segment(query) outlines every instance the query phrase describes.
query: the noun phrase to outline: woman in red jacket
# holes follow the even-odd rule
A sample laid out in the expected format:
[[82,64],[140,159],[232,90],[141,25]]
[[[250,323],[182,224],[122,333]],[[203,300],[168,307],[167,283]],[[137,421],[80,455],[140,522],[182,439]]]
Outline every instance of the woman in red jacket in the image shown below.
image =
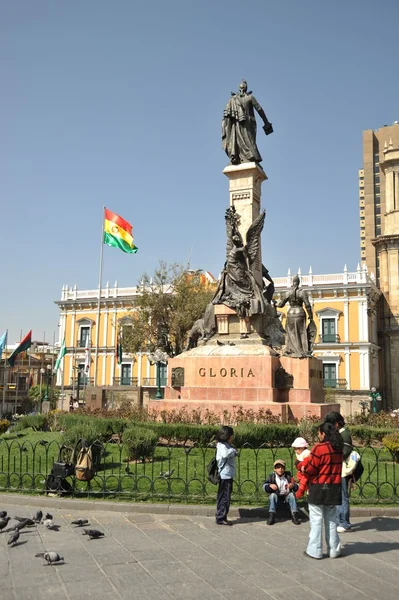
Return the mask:
[[337,558],[341,552],[340,540],[337,531],[336,506],[341,505],[341,478],[343,455],[343,441],[341,436],[331,424],[326,422],[320,425],[318,434],[319,442],[312,448],[308,463],[303,468],[303,473],[308,478],[309,484],[308,495],[310,526],[309,542],[305,555],[315,559],[322,559],[322,539],[324,522],[327,547],[330,558]]

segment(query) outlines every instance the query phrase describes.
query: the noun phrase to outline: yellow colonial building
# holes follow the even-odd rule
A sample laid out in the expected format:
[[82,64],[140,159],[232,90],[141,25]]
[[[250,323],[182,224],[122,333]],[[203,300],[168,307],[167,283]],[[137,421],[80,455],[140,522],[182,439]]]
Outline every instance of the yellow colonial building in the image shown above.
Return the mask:
[[[301,277],[301,285],[309,296],[318,332],[313,354],[323,362],[323,375],[325,387],[337,389],[342,404],[367,396],[372,387],[379,388],[379,348],[377,342],[377,328],[376,305],[380,296],[373,277],[368,274],[366,266],[350,273],[345,267],[342,273],[313,275],[312,271]],[[65,338],[67,350],[62,367],[57,374],[57,384],[76,397],[85,386],[129,386],[156,387],[156,367],[150,361],[146,352],[133,355],[123,353],[120,365],[116,353],[118,333],[121,328],[133,326],[131,311],[140,292],[137,287],[119,288],[116,281],[112,288],[108,284],[101,291],[100,307],[98,311],[98,289],[78,290],[76,286],[62,288],[61,299],[57,301],[60,311],[60,342]],[[291,285],[293,276],[289,271],[286,277],[275,278],[275,300],[279,300]],[[167,375],[167,365],[161,367],[161,379],[163,385]],[[346,414],[359,409],[348,405],[342,407]],[[283,327],[285,322],[285,309],[281,309],[281,316]]]

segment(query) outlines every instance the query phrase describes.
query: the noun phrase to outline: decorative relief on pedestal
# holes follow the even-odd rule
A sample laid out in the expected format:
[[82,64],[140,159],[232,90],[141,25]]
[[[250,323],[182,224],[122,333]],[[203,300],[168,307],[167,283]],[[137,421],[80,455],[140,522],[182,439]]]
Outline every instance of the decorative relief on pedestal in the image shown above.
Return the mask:
[[233,193],[232,195],[232,199],[233,203],[235,201],[250,200],[251,196],[250,192],[243,192],[241,193]]
[[176,367],[171,369],[171,386],[174,387],[183,387],[184,385],[184,368],[182,367]]
[[217,315],[216,320],[217,318],[217,330],[219,334],[228,334],[229,332],[228,317],[227,315]]

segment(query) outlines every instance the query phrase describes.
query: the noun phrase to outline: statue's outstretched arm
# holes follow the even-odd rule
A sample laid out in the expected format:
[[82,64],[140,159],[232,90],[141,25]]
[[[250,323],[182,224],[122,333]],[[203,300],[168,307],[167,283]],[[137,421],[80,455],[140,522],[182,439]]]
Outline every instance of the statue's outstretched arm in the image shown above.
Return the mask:
[[263,109],[254,96],[252,96],[252,102],[253,106],[263,121],[266,126],[267,124],[268,126],[269,122],[265,113]]

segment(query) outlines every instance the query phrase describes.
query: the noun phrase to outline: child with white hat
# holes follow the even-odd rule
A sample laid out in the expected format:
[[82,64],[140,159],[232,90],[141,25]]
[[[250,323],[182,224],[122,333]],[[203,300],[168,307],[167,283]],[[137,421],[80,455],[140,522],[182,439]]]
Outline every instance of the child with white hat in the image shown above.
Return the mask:
[[297,500],[302,497],[307,489],[308,483],[307,479],[304,475],[301,470],[304,465],[308,462],[310,454],[309,445],[307,441],[302,437],[297,437],[292,444],[293,449],[294,448],[296,455],[295,465],[297,469],[297,477],[299,484],[299,489],[296,495]]

